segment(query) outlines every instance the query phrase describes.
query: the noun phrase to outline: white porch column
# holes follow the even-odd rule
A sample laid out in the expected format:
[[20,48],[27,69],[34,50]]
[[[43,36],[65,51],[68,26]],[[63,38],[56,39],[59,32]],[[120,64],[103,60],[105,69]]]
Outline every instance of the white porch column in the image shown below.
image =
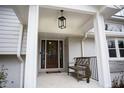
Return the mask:
[[24,87],[27,88],[34,88],[36,87],[37,75],[37,58],[38,54],[37,56],[38,42],[38,26],[39,10],[39,6],[31,5],[30,7],[29,5],[29,9],[28,24],[27,38],[27,42],[26,57],[25,70],[24,83]]
[[97,51],[96,50],[97,54],[97,60],[98,68],[99,82],[101,86],[106,87],[111,87],[111,81],[110,74],[109,61],[108,56],[109,58],[108,53],[107,44],[106,37],[104,29],[104,21],[103,17],[100,13],[96,13],[96,15],[94,17],[94,22],[95,36],[96,49]]

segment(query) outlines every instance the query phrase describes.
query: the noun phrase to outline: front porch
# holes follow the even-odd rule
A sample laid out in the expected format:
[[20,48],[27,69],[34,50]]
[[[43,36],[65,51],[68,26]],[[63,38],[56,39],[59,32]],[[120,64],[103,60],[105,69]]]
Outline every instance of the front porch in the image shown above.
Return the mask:
[[[92,53],[91,55],[87,52],[90,52],[95,51],[95,55],[97,58],[98,74],[99,84],[103,87],[111,87],[111,83],[109,67],[108,54],[106,38],[104,30],[104,20],[102,15],[97,10],[93,12],[85,10],[84,8],[80,8],[83,10],[77,11],[77,9],[71,9],[67,6],[64,8],[60,7],[56,8],[52,6],[46,8],[50,8],[51,9],[46,9],[45,10],[43,6],[29,6],[28,17],[27,23],[28,21],[27,30],[27,36],[26,53],[26,57],[24,79],[24,87],[26,88],[45,87],[56,87],[92,87],[99,86],[93,82],[95,81],[92,81],[88,84],[86,84],[86,81],[77,82],[77,81],[73,79],[74,78],[63,73],[50,74],[46,74],[40,73],[37,82],[38,66],[38,62],[40,62],[38,56],[44,57],[43,55],[39,55],[41,51],[38,50],[39,44],[38,42],[39,38],[44,38],[44,36],[47,36],[45,37],[47,40],[48,32],[51,38],[52,34],[55,39],[55,35],[56,36],[60,38],[59,35],[64,36],[67,40],[67,45],[65,45],[66,49],[64,50],[68,53],[65,53],[65,63],[69,63],[69,64],[73,63],[73,58],[76,57],[92,56]],[[67,16],[68,20],[67,24],[67,28],[62,30],[57,27],[56,25],[57,21],[55,20],[59,17],[57,10],[63,9],[67,12],[65,12],[65,16]],[[85,47],[87,48],[88,47],[84,44],[87,37],[86,33],[92,28],[94,28],[94,33],[95,49],[93,46],[89,45],[88,46],[92,50],[86,50]],[[47,59],[48,59],[49,54],[50,55],[49,51],[45,50]],[[47,47],[46,45],[51,44],[51,42],[47,42],[49,43],[43,44]],[[60,53],[58,52],[57,48],[54,54]],[[45,65],[47,66],[43,68],[49,68],[49,66]],[[74,8],[74,5],[70,7]],[[73,37],[77,38],[79,39],[74,39]],[[46,34],[47,32],[47,35],[44,35],[44,33]],[[58,47],[56,42],[56,47]],[[50,60],[49,62],[51,62],[51,57]],[[46,64],[47,62],[47,60],[46,59]],[[55,57],[58,58],[60,57]],[[57,59],[56,62],[57,64]],[[82,84],[83,86],[80,85]]]
[[[67,29],[62,30],[57,27],[56,24],[56,20],[57,16],[56,14],[57,10],[48,9],[43,11],[43,8],[38,6],[30,6],[29,9],[29,16],[28,23],[27,36],[27,48],[26,53],[30,55],[26,55],[25,74],[25,78],[24,87],[50,87],[51,84],[51,87],[93,87],[97,86],[107,87],[111,87],[110,72],[109,70],[107,44],[104,30],[104,21],[102,16],[98,13],[92,15],[88,14],[80,12],[81,13],[72,12],[67,9],[66,8],[68,19],[68,23],[70,23],[71,24],[67,24]],[[95,56],[91,54],[90,56],[89,54],[85,55],[88,51],[90,52],[94,50],[96,52],[97,60],[98,71],[98,75],[92,73],[92,75],[96,76],[97,77],[98,76],[99,81],[99,85],[96,84],[92,81],[88,84],[86,84],[86,81],[77,82],[77,80],[70,76],[59,74],[43,74],[42,72],[40,79],[39,77],[37,82],[37,73],[35,73],[39,70],[37,68],[38,64],[37,63],[39,59],[38,57],[39,53],[38,48],[39,44],[38,41],[39,37],[42,40],[50,38],[50,40],[53,36],[55,39],[57,35],[58,38],[63,38],[64,35],[65,42],[68,41],[65,45],[65,55],[65,63],[65,67],[63,63],[63,67],[68,68],[66,67],[69,61],[69,65],[73,64],[73,59],[74,57],[93,56]],[[48,41],[43,45],[47,46],[46,47],[45,51],[46,53],[44,58],[46,58],[46,62],[45,63],[50,63],[51,65],[52,60],[50,56],[59,54],[57,47],[60,45],[58,44],[57,46],[57,40],[56,43],[54,42],[55,47],[52,47],[52,50],[47,50],[47,48],[53,43]],[[92,50],[86,50],[86,52],[84,51],[86,46],[83,46],[86,44],[84,44],[86,37],[86,32],[90,30],[89,29],[94,27],[94,39],[96,48],[95,48],[90,45],[90,49],[92,48]],[[47,64],[45,68],[50,68],[62,66],[56,61],[60,58],[56,56],[55,56],[53,62],[59,65],[49,66]],[[82,20],[86,19],[87,17],[88,22],[84,21]],[[31,43],[30,41],[33,37],[33,41]],[[51,23],[50,27],[47,25]],[[72,14],[75,17],[71,17]],[[88,15],[91,17],[89,19]],[[35,22],[37,24],[34,26]],[[96,70],[94,69],[95,70],[90,70],[92,71]],[[40,56],[43,57],[43,55]],[[74,15],[77,14],[79,15]],[[72,24],[75,23],[77,24]],[[103,42],[105,43],[100,43]]]
[[99,83],[95,80],[91,79],[90,82],[91,83],[86,83],[86,81],[85,80],[81,81],[78,82],[77,79],[76,79],[73,77],[66,74],[68,73],[63,72],[61,73],[47,73],[49,74],[45,73],[39,73],[37,80],[37,88],[100,88],[100,87]]

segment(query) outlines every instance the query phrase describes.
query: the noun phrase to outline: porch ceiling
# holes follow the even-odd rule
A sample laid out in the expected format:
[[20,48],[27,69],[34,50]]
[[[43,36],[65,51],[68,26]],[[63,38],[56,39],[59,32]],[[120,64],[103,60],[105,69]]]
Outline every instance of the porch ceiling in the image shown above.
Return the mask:
[[[59,6],[55,5],[40,5],[40,8],[47,8],[55,10],[60,10],[62,9],[68,11],[75,12],[75,14],[81,13],[90,14],[92,15],[98,11],[100,11],[103,15],[105,18],[105,19],[112,18],[110,17],[121,9],[118,9],[111,7],[107,5],[57,5]],[[5,7],[13,8],[15,12],[21,23],[27,25],[28,23],[28,10],[29,6],[27,5],[5,5]],[[120,5],[122,7],[124,7],[124,6]]]
[[[84,31],[87,27],[86,25],[85,29],[83,27],[83,25],[87,23],[88,21],[92,19],[92,15],[96,10],[96,9],[90,6],[73,6],[74,9],[71,9],[72,6],[40,6],[39,21],[40,21],[39,28],[39,32],[47,32],[54,33],[52,32],[56,33],[73,34],[71,35],[77,34],[75,35],[79,34],[80,35],[81,33],[82,35],[83,29]],[[22,24],[27,25],[28,23],[28,12],[29,6],[25,6],[23,5],[21,6],[9,6],[9,7],[13,8],[18,18]],[[58,28],[57,19],[60,15],[60,11],[58,10],[62,9],[65,10],[64,15],[67,19],[67,28],[62,30]],[[82,10],[79,10],[79,8],[82,8]],[[91,12],[86,12],[86,11],[90,11]],[[84,8],[86,9],[83,9]]]
[[[79,36],[83,35],[83,33],[87,31],[93,27],[93,20],[92,16],[96,11],[100,10],[100,11],[104,16],[106,18],[110,17],[112,14],[120,10],[112,8],[105,6],[88,6],[78,5],[73,6],[69,5],[65,6],[53,6],[47,5],[43,6],[44,5],[40,6],[40,11],[39,22],[40,20],[39,28],[39,32],[54,33],[66,35],[64,37],[68,35],[74,35]],[[28,10],[29,6],[22,5],[20,6],[15,5],[13,6],[6,6],[13,8],[18,18],[22,24],[27,25],[28,23]],[[64,15],[67,19],[67,28],[62,30],[58,28],[57,19],[60,15],[59,10],[61,10],[61,9],[65,10]]]
[[67,28],[65,29],[59,29],[58,26],[58,20],[57,20],[60,15],[60,10],[55,9],[45,8],[41,7],[40,10],[39,26],[39,32],[55,33],[61,34],[74,35],[81,35],[83,32],[83,28],[84,24],[85,24],[90,20],[92,20],[92,15],[88,14],[74,12],[66,10],[64,10],[64,14],[63,14],[66,18],[67,21],[66,22],[67,26],[66,24]]
[[[40,5],[40,8],[41,12],[43,8],[43,11],[46,7],[46,9],[59,10],[64,9],[62,10],[74,12],[77,14],[80,13],[90,14],[93,15],[97,10],[96,6],[81,5],[58,5],[60,6],[54,5]],[[15,12],[21,23],[27,25],[28,23],[28,13],[29,5],[7,5],[4,7],[12,8]]]

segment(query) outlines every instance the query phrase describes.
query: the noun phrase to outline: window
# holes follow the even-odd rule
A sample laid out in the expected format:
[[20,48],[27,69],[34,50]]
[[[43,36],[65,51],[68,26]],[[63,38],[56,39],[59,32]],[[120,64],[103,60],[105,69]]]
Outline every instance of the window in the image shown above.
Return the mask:
[[122,40],[118,40],[118,45],[119,49],[120,57],[124,57],[124,41]]
[[124,40],[120,39],[114,39],[112,40],[108,40],[108,45],[109,57],[114,58],[120,58],[124,57]]
[[122,30],[123,24],[119,24],[111,23],[106,23],[105,26],[105,30],[108,31],[123,32]]
[[113,40],[109,40],[108,43],[109,55],[109,57],[117,57],[116,52],[115,41]]

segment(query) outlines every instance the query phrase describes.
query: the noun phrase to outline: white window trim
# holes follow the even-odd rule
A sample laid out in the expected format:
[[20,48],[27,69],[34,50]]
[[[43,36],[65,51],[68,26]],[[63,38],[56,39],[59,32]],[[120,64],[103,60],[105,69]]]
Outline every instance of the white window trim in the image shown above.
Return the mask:
[[[117,61],[121,60],[120,61],[124,60],[124,57],[120,57],[119,47],[118,44],[119,39],[120,40],[124,41],[124,38],[111,38],[113,39],[109,39],[106,41],[114,40],[115,41],[115,45],[116,53],[117,57],[109,57],[109,60],[113,60]],[[108,49],[109,51],[109,48]]]
[[[118,50],[116,48],[116,43],[114,39],[110,39],[106,41],[114,41],[115,43],[115,48],[108,48],[108,53],[109,51],[109,49],[113,49]],[[116,55],[117,57],[111,57],[109,55],[109,58],[117,58],[119,56],[117,56],[117,52],[116,50]]]
[[117,57],[115,58],[120,58],[120,54],[118,44],[118,39],[115,39],[115,43],[116,53]]

